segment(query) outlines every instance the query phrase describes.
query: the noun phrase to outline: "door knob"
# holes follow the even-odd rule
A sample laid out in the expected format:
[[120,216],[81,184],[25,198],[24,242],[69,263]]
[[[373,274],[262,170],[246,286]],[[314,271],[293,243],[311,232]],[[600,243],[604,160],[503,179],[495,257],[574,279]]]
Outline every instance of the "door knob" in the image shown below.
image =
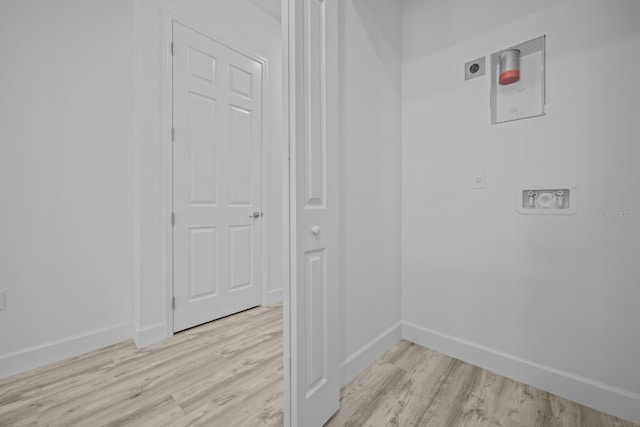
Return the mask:
[[259,218],[263,215],[262,212],[256,211],[254,212],[253,213],[253,214],[249,216],[249,218],[253,218],[255,219]]
[[311,228],[312,233],[317,236],[319,234],[320,230],[320,226],[316,225]]

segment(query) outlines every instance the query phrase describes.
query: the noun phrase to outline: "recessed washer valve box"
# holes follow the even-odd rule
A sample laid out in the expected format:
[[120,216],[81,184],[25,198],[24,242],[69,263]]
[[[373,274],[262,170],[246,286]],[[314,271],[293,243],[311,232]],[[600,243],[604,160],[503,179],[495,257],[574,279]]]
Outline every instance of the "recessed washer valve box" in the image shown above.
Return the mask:
[[577,187],[573,186],[565,186],[563,187],[548,188],[539,189],[527,188],[519,191],[517,201],[518,202],[517,211],[522,214],[564,215],[571,215],[576,213],[577,201]]

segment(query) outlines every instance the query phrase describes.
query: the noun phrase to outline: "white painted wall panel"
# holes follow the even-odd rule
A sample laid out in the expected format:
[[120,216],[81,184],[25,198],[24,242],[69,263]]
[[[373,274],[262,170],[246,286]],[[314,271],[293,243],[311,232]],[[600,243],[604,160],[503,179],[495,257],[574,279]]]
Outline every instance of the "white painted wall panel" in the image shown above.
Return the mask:
[[373,361],[379,352],[375,344],[383,341],[400,319],[400,101],[400,3],[383,0],[356,0],[343,2],[343,24],[341,46],[342,109],[341,142],[341,220],[342,234],[341,317],[343,321],[341,359],[344,365],[343,382]]
[[[59,346],[68,339],[80,344],[74,349],[84,351],[130,336],[128,326],[133,316],[133,175],[131,65],[132,12],[130,0],[90,2],[80,0],[34,1],[5,0],[0,3],[0,52],[2,59],[0,70],[0,193],[3,199],[0,214],[0,289],[7,289],[7,310],[0,312],[0,376],[11,362],[1,359],[9,353],[18,354],[34,346],[60,345],[45,356],[50,360],[70,355]],[[12,364],[11,371],[20,370],[45,361],[36,357],[17,357],[23,364]]]
[[[640,180],[640,147],[637,143],[640,86],[626,77],[612,77],[613,70],[634,70],[640,68],[640,4],[633,1],[573,1],[548,1],[534,7],[506,1],[476,2],[406,1],[403,19],[403,61],[403,317],[411,324],[566,374],[578,376],[636,399],[640,390],[640,342],[637,337],[640,266],[635,259],[640,250],[640,217],[607,217],[607,211],[640,211],[640,203],[635,186]],[[547,116],[490,126],[488,77],[464,82],[463,63],[535,37],[547,34]],[[562,217],[517,215],[514,206],[518,182],[573,183],[579,186],[580,198],[577,215]],[[471,190],[471,177],[474,170],[486,171],[486,190]],[[567,396],[577,400],[584,395],[584,388],[572,388]],[[502,19],[487,13],[504,8]]]

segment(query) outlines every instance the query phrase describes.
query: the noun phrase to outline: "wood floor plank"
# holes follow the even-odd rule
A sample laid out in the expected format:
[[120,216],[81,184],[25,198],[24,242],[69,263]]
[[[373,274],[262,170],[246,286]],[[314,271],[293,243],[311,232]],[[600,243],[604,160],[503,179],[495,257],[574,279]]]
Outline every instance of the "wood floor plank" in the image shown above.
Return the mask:
[[420,346],[403,339],[400,343],[388,351],[382,356],[382,360],[392,364],[397,367],[407,371],[414,367],[424,356],[425,354],[424,348]]
[[[18,417],[22,413],[38,413],[59,396],[64,396],[71,390],[81,391],[93,388],[97,388],[108,383],[114,375],[115,367],[113,360],[107,357],[98,356],[93,360],[85,359],[78,363],[77,368],[68,362],[55,366],[51,377],[42,376],[39,380],[34,382],[33,377],[28,380],[29,385],[24,387],[15,387],[15,382],[0,388],[3,402],[0,406],[0,419],[11,419],[16,413]],[[60,376],[63,372],[67,376]]]
[[149,366],[137,371],[120,371],[118,365],[100,385],[91,389],[75,388],[63,394],[52,396],[40,410],[46,414],[41,417],[43,422],[54,423],[61,419],[73,422],[82,418],[92,418],[106,411],[121,411],[123,407],[129,407],[137,405],[143,406],[156,398],[157,394],[173,387],[178,387],[186,381],[200,379],[199,370],[206,366],[217,363],[226,363],[220,355],[208,353],[190,353],[179,358],[171,357],[164,363],[154,363]]
[[19,375],[5,379],[0,381],[0,389],[4,391],[0,397],[0,414],[7,405],[21,399],[34,398],[46,394],[53,394],[62,389],[66,389],[83,383],[90,382],[115,366],[113,358],[102,351],[83,356],[69,359],[50,365],[47,369],[41,368]]
[[326,425],[330,427],[341,426],[362,426],[370,418],[371,414],[381,403],[386,400],[386,394],[406,375],[406,371],[396,367],[389,363],[378,360],[341,391],[341,408],[329,421]]
[[215,366],[220,370],[225,370],[228,362],[218,355],[210,355],[206,357],[199,355],[193,355],[181,365],[179,361],[160,368],[145,370],[142,376],[129,375],[125,377],[121,377],[104,387],[81,396],[66,400],[62,404],[47,409],[47,418],[42,417],[42,421],[55,422],[62,420],[73,423],[82,421],[91,425],[100,425],[102,420],[107,419],[116,413],[120,416],[134,414],[148,407],[152,407],[160,398],[176,403],[170,392],[187,384],[199,381],[211,366]]
[[495,417],[500,411],[500,399],[495,397],[502,395],[506,378],[500,376],[490,371],[482,370],[479,372],[480,378],[480,386],[471,393],[461,409],[462,413],[461,422],[470,427],[499,426],[500,424],[495,421]]
[[[112,427],[128,425],[134,426],[143,425],[156,426],[163,420],[182,416],[181,410],[171,396],[163,396],[142,404],[136,404],[133,409],[121,412],[115,410],[103,413],[94,414],[94,416],[83,417],[78,420],[73,422],[79,425]],[[60,422],[52,425],[62,427],[69,425],[69,420],[61,420]],[[119,416],[114,417],[113,413],[119,413]]]
[[[180,396],[186,390],[198,390],[205,395],[214,377],[226,386],[216,391],[232,395],[237,402],[255,402],[238,411],[239,405],[235,408],[236,417],[249,419],[282,420],[282,306],[260,307],[188,330],[160,343],[139,350],[129,341],[94,352],[40,368],[0,381],[0,426],[121,426],[173,426],[188,425],[188,416],[173,395]],[[199,396],[188,406],[193,413],[198,411],[197,405],[208,403],[204,396]],[[247,376],[250,382],[244,383],[237,373],[250,372]],[[222,408],[221,416],[229,418],[224,413],[232,405]],[[233,385],[237,379],[239,387],[234,390]],[[265,383],[257,387],[261,377]],[[206,425],[211,426],[212,419],[208,419]]]
[[[401,341],[378,361],[344,387],[341,394],[341,407],[327,425],[333,427],[350,425],[377,427],[395,426],[400,427],[410,426],[447,427],[451,426],[478,427],[639,427],[633,424],[504,377],[405,341]],[[396,381],[382,383],[375,380],[394,370],[401,373]]]
[[[138,349],[129,341],[15,376],[0,381],[0,427],[65,426],[202,427],[278,427],[283,425],[282,343],[282,307],[260,307],[177,334],[170,339],[144,349]],[[401,341],[341,390],[341,408],[326,425],[330,427],[357,426],[384,427],[450,427],[640,427],[630,423],[406,341]]]
[[177,396],[176,400],[186,414],[199,411],[210,413],[216,411],[216,408],[225,406],[230,407],[230,403],[235,401],[249,391],[260,387],[261,383],[279,380],[281,375],[279,367],[282,363],[282,357],[281,353],[277,353],[260,361],[260,363],[252,365],[250,369],[244,369],[235,371],[229,370],[229,375],[223,375],[217,374],[218,377],[208,387],[200,389],[195,393],[190,394],[186,399]]
[[448,387],[447,381],[450,375],[462,366],[452,359],[434,352],[423,352],[422,357],[414,366],[389,393],[391,401],[386,405],[381,405],[371,415],[368,425],[387,425],[394,426],[417,425],[428,411],[433,411],[437,405],[443,388]]
[[[261,406],[268,397],[278,388],[282,389],[282,374],[281,369],[274,370],[274,365],[267,365],[263,371],[264,375],[239,381],[236,387],[229,387],[219,391],[215,397],[211,396],[203,405],[198,405],[197,410],[188,414],[187,419],[193,420],[185,425],[187,426],[198,425],[213,426],[249,425],[241,421],[250,418],[252,413],[261,412]],[[276,363],[281,364],[281,360]]]
[[[284,425],[283,406],[283,396],[281,391],[284,385],[281,380],[273,382],[270,387],[264,389],[262,393],[255,396],[252,400],[252,402],[248,402],[243,414],[238,416],[237,419],[232,421],[229,425],[238,427],[253,426],[280,427]],[[253,410],[260,407],[259,411]]]
[[216,396],[224,386],[233,385],[235,380],[246,377],[251,377],[258,374],[265,369],[265,366],[275,361],[282,363],[282,346],[277,342],[263,342],[261,346],[253,347],[254,352],[250,354],[232,360],[222,357],[228,363],[224,369],[216,369],[203,378],[199,381],[188,384],[184,387],[176,389],[173,393],[174,399],[186,410],[195,406],[194,402],[200,401],[207,396]]

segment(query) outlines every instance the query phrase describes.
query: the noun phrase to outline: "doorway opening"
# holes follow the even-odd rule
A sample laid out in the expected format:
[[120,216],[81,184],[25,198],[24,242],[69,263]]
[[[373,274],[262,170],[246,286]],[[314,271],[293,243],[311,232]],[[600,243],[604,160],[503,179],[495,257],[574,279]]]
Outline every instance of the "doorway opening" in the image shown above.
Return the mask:
[[[283,58],[288,48],[281,21],[277,20],[279,53],[265,52],[240,37],[232,37],[220,26],[207,24],[208,19],[188,19],[164,10],[164,44],[169,47],[164,62],[163,132],[172,147],[165,152],[165,205],[171,213],[170,234],[166,235],[167,262],[166,283],[168,336],[181,331],[177,338],[226,325],[221,340],[231,336],[235,346],[215,349],[229,355],[258,352],[271,360],[266,366],[257,366],[251,376],[264,376],[269,384],[277,377],[278,392],[269,396],[280,408],[269,416],[286,424],[288,401],[288,378],[282,378],[288,362],[283,359],[283,321],[287,321],[287,298],[289,282],[289,183],[287,107],[287,91]],[[247,31],[257,33],[260,29],[255,28]]]

